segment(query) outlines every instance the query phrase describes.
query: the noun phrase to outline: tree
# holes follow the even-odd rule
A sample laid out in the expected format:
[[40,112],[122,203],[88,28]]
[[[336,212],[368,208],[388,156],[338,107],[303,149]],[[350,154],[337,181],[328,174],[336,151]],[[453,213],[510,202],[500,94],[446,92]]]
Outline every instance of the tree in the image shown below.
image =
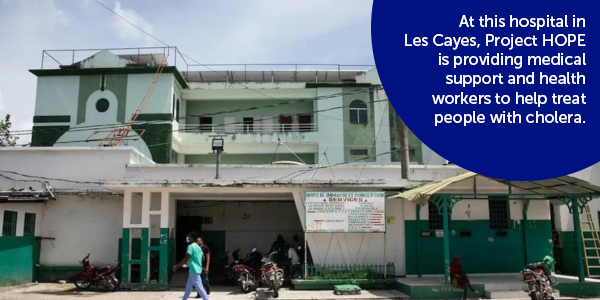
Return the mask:
[[16,146],[17,140],[20,138],[15,136],[11,135],[10,130],[12,123],[10,120],[10,114],[7,114],[4,119],[5,120],[0,119],[0,147],[12,147]]

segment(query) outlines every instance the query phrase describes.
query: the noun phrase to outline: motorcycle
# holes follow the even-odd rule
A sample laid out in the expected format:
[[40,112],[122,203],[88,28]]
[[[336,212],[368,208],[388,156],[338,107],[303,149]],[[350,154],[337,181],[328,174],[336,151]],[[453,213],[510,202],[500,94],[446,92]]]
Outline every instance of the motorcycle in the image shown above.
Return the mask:
[[96,287],[101,285],[109,291],[114,292],[117,288],[117,283],[111,275],[114,271],[115,267],[109,266],[102,268],[97,269],[96,267],[90,264],[89,259],[90,254],[89,254],[80,262],[82,266],[82,270],[77,273],[72,279],[76,288],[84,290],[89,289],[92,285]]
[[248,255],[244,261],[239,263],[235,265],[234,269],[236,273],[238,279],[238,283],[241,289],[242,293],[248,293],[252,289],[256,287],[262,283],[260,281],[261,275],[260,271],[262,264],[261,265],[262,257],[254,248],[252,253]]
[[271,257],[279,252],[274,252],[269,255],[269,258],[262,258],[261,278],[261,282],[271,290],[273,291],[273,297],[278,299],[279,293],[279,288],[283,285],[284,277],[284,271],[278,267],[276,263],[275,264]]
[[234,262],[229,263],[229,256],[227,255],[229,251],[227,251],[223,257],[225,262],[224,267],[224,273],[226,277],[226,280],[229,284],[234,285],[237,283],[238,275],[234,269],[236,265],[240,263],[239,257],[239,253],[240,249],[238,249],[232,253],[233,261]]
[[523,281],[524,281],[523,290],[525,292],[530,296],[531,300],[555,300],[554,293],[554,288],[558,283],[558,278],[551,276],[547,277],[545,276],[544,267],[542,262],[538,262],[527,265],[520,273]]

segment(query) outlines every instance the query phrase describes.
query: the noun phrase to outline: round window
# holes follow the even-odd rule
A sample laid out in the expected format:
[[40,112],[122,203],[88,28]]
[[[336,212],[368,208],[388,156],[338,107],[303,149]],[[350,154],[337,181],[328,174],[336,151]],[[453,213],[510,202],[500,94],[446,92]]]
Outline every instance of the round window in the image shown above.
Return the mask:
[[99,99],[96,103],[96,108],[98,112],[102,113],[107,111],[110,105],[109,101],[107,99],[103,98],[101,99]]

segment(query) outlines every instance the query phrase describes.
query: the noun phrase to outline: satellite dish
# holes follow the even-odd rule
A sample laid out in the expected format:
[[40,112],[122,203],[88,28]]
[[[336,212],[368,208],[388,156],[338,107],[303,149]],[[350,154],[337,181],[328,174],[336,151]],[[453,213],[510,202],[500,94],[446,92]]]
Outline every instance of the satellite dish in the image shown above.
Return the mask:
[[273,164],[271,165],[305,165],[305,163],[298,162],[294,161],[276,161],[271,163]]

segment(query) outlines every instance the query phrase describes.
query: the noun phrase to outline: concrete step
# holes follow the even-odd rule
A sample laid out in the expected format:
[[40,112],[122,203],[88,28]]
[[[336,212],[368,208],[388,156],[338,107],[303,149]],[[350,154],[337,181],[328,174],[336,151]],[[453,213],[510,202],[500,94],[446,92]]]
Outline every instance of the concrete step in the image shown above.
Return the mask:
[[[485,298],[490,299],[529,299],[529,297],[527,293],[522,290],[495,290],[491,291],[487,290],[485,292]],[[554,293],[554,297],[558,298],[560,297],[560,293],[557,289]]]

